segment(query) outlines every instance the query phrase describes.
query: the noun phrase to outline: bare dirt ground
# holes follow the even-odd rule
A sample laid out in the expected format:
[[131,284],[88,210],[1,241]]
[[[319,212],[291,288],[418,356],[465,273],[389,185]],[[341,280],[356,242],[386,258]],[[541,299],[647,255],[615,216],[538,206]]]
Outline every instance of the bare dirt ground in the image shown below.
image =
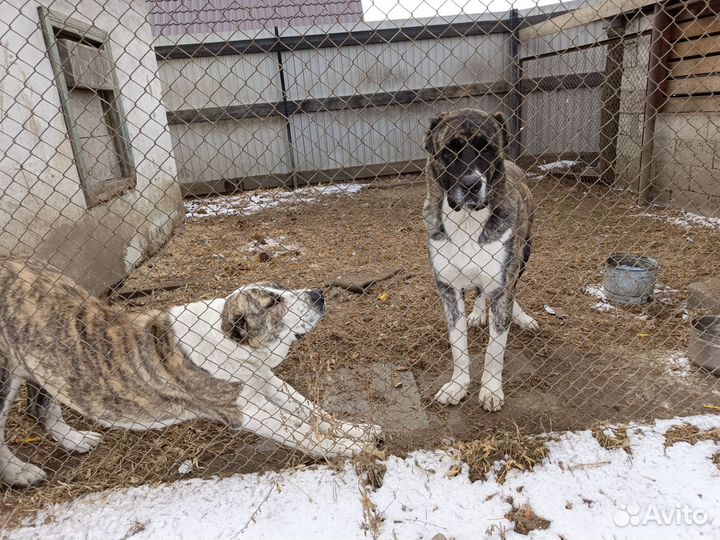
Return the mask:
[[[678,213],[654,208],[644,217],[628,195],[602,187],[549,178],[534,180],[531,186],[539,206],[532,259],[517,292],[520,302],[542,324],[539,333],[511,330],[505,380],[506,405],[501,413],[484,413],[477,401],[479,377],[475,377],[470,397],[458,407],[439,407],[430,398],[449,377],[451,362],[445,325],[426,256],[424,227],[420,213],[425,188],[406,177],[398,187],[377,184],[356,194],[324,196],[309,204],[286,204],[246,216],[193,219],[181,226],[165,248],[131,275],[121,288],[138,289],[169,282],[183,283],[179,288],[128,301],[112,299],[130,309],[156,308],[225,295],[242,283],[273,280],[290,287],[321,287],[341,273],[398,268],[401,272],[362,295],[328,287],[328,313],[318,329],[295,348],[279,373],[309,397],[343,413],[343,402],[361,403],[357,417],[385,421],[387,451],[395,454],[480,438],[495,429],[514,429],[515,423],[525,433],[588,428],[600,422],[623,422],[705,413],[720,403],[720,385],[714,377],[687,364],[683,357],[687,345],[688,323],[683,307],[687,285],[717,272],[720,261],[720,232],[699,226],[688,229],[665,221]],[[251,435],[233,435],[219,427],[198,421],[151,434],[108,430],[103,444],[86,456],[70,456],[44,438],[31,423],[14,414],[9,433],[19,453],[54,472],[43,488],[3,492],[0,511],[18,516],[50,502],[63,501],[88,492],[115,487],[262,470],[309,462],[304,456],[278,448]],[[659,282],[665,287],[655,303],[631,309],[596,310],[598,299],[584,291],[589,284],[601,284],[604,259],[613,252],[635,252],[660,260]],[[406,389],[420,393],[416,408],[406,424],[391,406],[408,402],[392,394]],[[480,356],[487,338],[486,331],[471,330],[471,353]],[[565,321],[546,313],[545,304],[566,311]],[[183,475],[177,470],[185,461],[191,470]],[[378,387],[378,373],[390,380]]]

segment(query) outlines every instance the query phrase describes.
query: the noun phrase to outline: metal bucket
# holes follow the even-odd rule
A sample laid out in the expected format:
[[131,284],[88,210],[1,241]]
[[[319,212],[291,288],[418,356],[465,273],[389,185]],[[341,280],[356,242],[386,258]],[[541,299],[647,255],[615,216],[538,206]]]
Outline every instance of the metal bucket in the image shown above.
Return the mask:
[[609,301],[614,304],[623,304],[630,305],[652,302],[659,265],[655,259],[629,254],[620,253],[611,255],[606,261],[604,272],[604,290]]
[[691,323],[690,336],[688,354],[690,361],[694,364],[704,368],[717,376],[720,376],[720,316],[716,315],[710,315],[694,319]]

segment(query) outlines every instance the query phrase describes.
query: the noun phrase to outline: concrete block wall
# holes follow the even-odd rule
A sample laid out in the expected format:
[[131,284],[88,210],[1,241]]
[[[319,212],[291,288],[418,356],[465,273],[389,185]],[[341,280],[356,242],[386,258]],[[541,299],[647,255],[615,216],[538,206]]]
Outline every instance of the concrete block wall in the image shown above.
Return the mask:
[[654,141],[653,172],[656,202],[711,216],[720,216],[720,135],[717,130],[720,125],[720,112],[695,112],[693,113],[666,113],[660,114],[657,121]]

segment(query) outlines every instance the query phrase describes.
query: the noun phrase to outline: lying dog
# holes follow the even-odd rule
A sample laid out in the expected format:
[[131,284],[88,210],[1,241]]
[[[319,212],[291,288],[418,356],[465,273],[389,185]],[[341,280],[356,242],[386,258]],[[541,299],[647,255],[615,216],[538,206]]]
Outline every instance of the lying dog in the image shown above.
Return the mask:
[[289,291],[276,285],[249,285],[236,290],[229,297],[134,315],[106,305],[53,268],[34,261],[7,259],[0,260],[0,478],[9,485],[26,486],[46,479],[45,471],[14,456],[4,439],[5,422],[23,381],[28,381],[29,412],[37,418],[47,433],[69,451],[88,452],[102,440],[98,433],[77,430],[64,423],[60,403],[105,426],[139,430],[160,428],[191,419],[204,418],[224,423],[232,428],[248,430],[317,457],[353,456],[373,444],[381,429],[377,426],[332,422],[329,417],[271,371],[284,360],[292,344],[314,328],[325,310],[322,293],[314,290]]
[[[427,192],[423,213],[429,233],[428,247],[432,266],[448,326],[454,366],[451,380],[440,389],[434,398],[442,404],[457,404],[466,396],[470,381],[467,335],[468,324],[486,324],[488,309],[490,316],[490,339],[486,352],[479,400],[487,411],[497,411],[503,406],[502,372],[508,332],[511,320],[523,328],[535,330],[538,326],[535,320],[526,314],[514,298],[515,286],[530,257],[533,204],[523,171],[513,163],[504,159],[505,132],[502,114],[491,115],[481,110],[463,109],[439,115],[432,120],[425,139],[425,147],[429,155],[426,168]],[[468,320],[465,315],[463,292],[474,288],[477,293],[474,309]]]

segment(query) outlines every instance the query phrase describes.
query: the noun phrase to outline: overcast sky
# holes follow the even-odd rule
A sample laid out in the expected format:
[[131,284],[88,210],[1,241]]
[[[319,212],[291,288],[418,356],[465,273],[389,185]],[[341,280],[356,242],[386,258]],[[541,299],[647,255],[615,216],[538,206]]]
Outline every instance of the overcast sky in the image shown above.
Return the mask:
[[422,0],[362,0],[365,21],[374,21],[388,19],[397,19],[431,17],[436,16],[450,16],[463,13],[472,14],[481,14],[487,12],[502,12],[512,8],[523,9],[532,7],[560,3],[557,0]]

